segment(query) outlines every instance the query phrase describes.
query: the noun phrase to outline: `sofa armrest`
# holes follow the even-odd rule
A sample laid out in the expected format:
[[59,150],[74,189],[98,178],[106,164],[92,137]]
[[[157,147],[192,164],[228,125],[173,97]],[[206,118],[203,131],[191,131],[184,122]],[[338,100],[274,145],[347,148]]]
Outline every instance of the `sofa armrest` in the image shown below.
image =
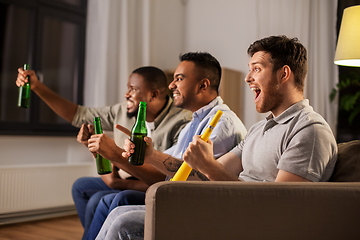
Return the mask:
[[152,185],[148,190],[146,196],[145,231],[145,240],[224,239],[302,239],[328,239],[360,239],[359,223],[360,211],[360,183],[265,183],[231,182],[190,182],[162,182]]

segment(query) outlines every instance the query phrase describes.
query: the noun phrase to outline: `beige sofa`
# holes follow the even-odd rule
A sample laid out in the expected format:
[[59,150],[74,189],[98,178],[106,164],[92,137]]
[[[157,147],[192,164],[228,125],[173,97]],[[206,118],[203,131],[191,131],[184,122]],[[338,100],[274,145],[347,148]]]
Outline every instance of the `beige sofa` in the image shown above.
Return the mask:
[[355,141],[339,145],[339,155],[337,164],[330,182],[322,183],[251,183],[229,182],[163,182],[155,184],[149,188],[146,197],[145,236],[145,240],[165,240],[236,239],[248,239],[305,240],[338,239],[336,240],[360,239],[360,141]]

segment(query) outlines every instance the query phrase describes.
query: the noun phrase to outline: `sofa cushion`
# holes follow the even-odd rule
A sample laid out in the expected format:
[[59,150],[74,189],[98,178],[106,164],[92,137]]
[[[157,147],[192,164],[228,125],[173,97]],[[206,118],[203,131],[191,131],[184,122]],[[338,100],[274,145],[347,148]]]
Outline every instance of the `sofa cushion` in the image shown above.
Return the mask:
[[334,171],[329,181],[334,182],[360,182],[360,140],[355,140],[349,142],[338,144],[338,158],[335,167]]

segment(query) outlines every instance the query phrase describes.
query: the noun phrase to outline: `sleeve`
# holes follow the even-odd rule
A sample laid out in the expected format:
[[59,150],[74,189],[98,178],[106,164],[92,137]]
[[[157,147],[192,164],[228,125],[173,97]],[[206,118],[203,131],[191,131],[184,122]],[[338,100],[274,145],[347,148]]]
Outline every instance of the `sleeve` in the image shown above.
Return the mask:
[[242,159],[242,153],[244,142],[245,140],[243,139],[240,143],[233,148],[230,152],[234,153],[235,155],[241,159]]
[[241,134],[237,131],[234,123],[231,118],[227,117],[228,116],[223,116],[215,127],[213,131],[210,136],[210,139],[213,143],[213,151],[215,159],[216,159],[220,157],[231,150],[232,149],[240,142],[242,138]]
[[324,173],[327,165],[332,158],[333,158],[336,145],[333,140],[334,138],[332,133],[328,126],[318,122],[314,122],[304,127],[303,127],[282,144],[283,152],[278,163],[278,168],[315,182],[319,181]]
[[98,108],[90,108],[82,106],[78,106],[78,108],[73,120],[72,125],[80,128],[83,123],[88,124],[93,124],[94,118],[95,117],[100,117],[101,119],[101,123],[103,130],[105,130],[112,131],[115,117],[118,111],[120,111],[121,106],[122,105],[118,104],[117,105],[109,106]]

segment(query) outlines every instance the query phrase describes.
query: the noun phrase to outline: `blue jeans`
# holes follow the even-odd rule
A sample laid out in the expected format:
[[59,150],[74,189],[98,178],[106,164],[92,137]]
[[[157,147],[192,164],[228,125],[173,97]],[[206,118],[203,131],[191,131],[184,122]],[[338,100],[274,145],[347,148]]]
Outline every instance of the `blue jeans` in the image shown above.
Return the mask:
[[109,215],[103,225],[96,239],[97,240],[144,240],[144,231],[145,209],[145,205],[141,206],[121,206],[114,209]]
[[145,205],[145,192],[138,191],[132,190],[123,190],[118,193],[114,193],[108,194],[102,197],[99,202],[96,208],[91,224],[89,228],[85,228],[83,239],[90,240],[95,239],[107,217],[113,209],[119,206],[130,205]]
[[92,219],[97,205],[100,199],[106,194],[119,192],[119,190],[115,190],[110,188],[103,182],[101,178],[89,177],[84,177],[77,179],[74,183],[72,187],[72,195],[76,208],[78,215],[83,226],[85,228],[87,224],[90,225]]

